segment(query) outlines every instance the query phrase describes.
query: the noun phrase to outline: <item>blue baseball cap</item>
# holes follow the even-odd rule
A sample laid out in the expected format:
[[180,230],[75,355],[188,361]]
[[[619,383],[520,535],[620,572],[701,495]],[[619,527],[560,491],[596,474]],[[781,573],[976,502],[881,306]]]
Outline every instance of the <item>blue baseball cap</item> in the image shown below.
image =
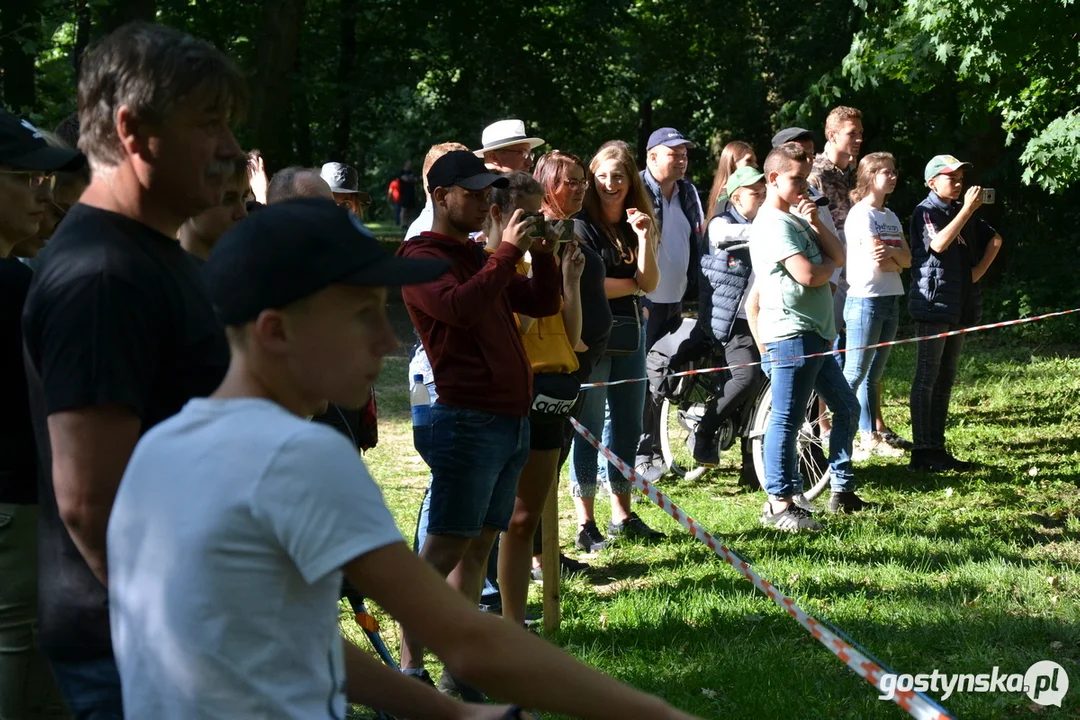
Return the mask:
[[657,146],[662,145],[670,147],[674,147],[685,146],[689,148],[697,147],[694,143],[685,138],[680,132],[673,128],[669,127],[666,127],[655,130],[649,137],[646,149],[650,150]]

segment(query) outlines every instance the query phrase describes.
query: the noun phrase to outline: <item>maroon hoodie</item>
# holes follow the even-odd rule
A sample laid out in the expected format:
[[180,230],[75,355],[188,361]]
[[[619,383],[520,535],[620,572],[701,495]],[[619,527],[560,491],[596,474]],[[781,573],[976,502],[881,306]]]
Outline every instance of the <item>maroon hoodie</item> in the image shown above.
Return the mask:
[[450,271],[428,284],[404,286],[401,293],[432,367],[439,403],[501,415],[527,417],[532,401],[532,372],[513,313],[534,317],[547,317],[561,311],[561,275],[551,254],[533,254],[532,279],[519,274],[516,266],[523,254],[517,247],[505,242],[489,257],[480,246],[428,231],[402,244],[396,254],[403,257],[444,259],[451,264]]

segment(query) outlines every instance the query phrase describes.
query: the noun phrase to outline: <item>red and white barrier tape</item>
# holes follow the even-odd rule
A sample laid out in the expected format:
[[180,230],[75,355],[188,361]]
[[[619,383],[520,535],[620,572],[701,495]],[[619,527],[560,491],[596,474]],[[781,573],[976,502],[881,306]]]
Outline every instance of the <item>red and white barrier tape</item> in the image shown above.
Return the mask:
[[[1080,308],[1048,313],[1036,316],[976,326],[937,334],[890,341],[857,348],[846,348],[790,358],[772,360],[772,362],[779,362],[820,357],[842,353],[914,343],[986,330],[1018,325],[1080,312]],[[721,367],[696,369],[657,376],[657,379],[687,376],[701,374],[714,373],[737,368],[759,366],[762,361],[731,365]],[[612,386],[631,383],[646,382],[654,378],[646,377],[644,378],[633,378],[613,381],[581,384],[580,389]]]
[[[640,477],[635,470],[617,456],[574,418],[569,418],[574,429],[620,471],[623,476],[660,508],[711,549],[722,559],[796,620],[820,642],[858,675],[883,692],[888,692],[878,684],[885,671],[879,666],[797,606],[792,599],[757,574],[748,563],[702,528],[651,483]],[[896,690],[892,700],[918,720],[945,720],[951,717],[923,694]]]

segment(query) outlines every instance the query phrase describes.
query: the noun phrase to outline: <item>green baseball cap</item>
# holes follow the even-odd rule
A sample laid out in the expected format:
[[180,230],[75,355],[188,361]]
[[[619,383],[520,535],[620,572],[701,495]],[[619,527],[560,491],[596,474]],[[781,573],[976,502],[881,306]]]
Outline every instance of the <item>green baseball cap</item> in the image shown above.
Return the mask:
[[737,169],[729,178],[725,187],[726,194],[730,196],[735,190],[739,188],[753,185],[763,181],[765,176],[758,168],[748,166],[744,166]]
[[928,181],[939,174],[946,173],[950,173],[961,168],[973,168],[972,164],[968,162],[963,162],[951,155],[937,155],[930,160],[925,169],[924,176],[924,180]]

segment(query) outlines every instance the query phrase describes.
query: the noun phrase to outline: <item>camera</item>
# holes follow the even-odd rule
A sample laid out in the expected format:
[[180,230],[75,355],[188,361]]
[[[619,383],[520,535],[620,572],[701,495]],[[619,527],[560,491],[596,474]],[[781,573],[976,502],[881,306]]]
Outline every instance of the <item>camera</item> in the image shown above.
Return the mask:
[[557,233],[557,243],[562,244],[568,242],[574,238],[574,222],[570,219],[559,220],[548,217],[546,220],[550,228]]
[[996,199],[996,194],[995,189],[991,188],[982,188],[981,199],[982,204],[994,204]]

